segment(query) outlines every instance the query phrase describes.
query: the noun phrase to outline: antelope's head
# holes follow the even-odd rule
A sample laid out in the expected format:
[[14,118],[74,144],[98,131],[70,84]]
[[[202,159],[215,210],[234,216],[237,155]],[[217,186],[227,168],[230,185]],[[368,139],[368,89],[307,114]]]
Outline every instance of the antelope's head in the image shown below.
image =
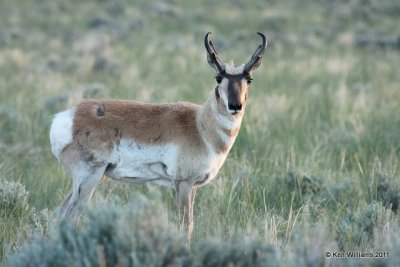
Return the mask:
[[240,114],[244,109],[246,104],[249,86],[252,81],[252,74],[259,66],[261,62],[263,54],[267,45],[266,37],[262,33],[258,33],[261,37],[262,41],[248,63],[237,66],[221,62],[211,40],[209,38],[212,32],[208,32],[205,37],[205,45],[207,52],[207,58],[210,65],[217,73],[216,80],[218,84],[215,90],[217,101],[222,101],[222,103],[225,107],[228,113],[232,115]]

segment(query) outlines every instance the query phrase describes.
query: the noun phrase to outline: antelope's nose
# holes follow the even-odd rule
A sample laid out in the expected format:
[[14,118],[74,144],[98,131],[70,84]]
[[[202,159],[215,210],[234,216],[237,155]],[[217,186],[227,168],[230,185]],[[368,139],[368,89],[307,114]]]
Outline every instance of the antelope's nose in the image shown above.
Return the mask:
[[237,112],[242,110],[242,104],[240,103],[232,103],[228,104],[228,109],[231,111]]

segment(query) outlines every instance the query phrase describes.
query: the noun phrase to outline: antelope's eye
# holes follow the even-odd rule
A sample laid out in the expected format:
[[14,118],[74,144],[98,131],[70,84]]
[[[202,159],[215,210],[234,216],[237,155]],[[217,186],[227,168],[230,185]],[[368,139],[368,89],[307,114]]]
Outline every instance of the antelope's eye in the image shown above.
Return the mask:
[[222,81],[222,77],[218,75],[218,76],[215,77],[218,84],[220,84]]
[[247,84],[250,85],[253,79],[251,78],[247,78]]

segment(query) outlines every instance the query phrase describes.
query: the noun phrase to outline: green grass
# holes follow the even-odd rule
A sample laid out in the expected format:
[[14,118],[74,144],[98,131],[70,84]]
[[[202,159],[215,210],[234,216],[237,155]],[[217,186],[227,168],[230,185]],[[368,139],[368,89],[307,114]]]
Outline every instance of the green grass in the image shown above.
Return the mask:
[[[208,66],[203,41],[206,32],[213,31],[213,39],[220,56],[227,61],[233,58],[238,65],[249,59],[259,42],[256,30],[265,33],[268,40],[268,47],[261,66],[254,76],[248,106],[239,136],[224,166],[215,180],[198,191],[195,206],[194,247],[211,238],[234,245],[240,239],[257,240],[280,251],[278,260],[282,266],[350,265],[359,266],[381,264],[396,266],[400,261],[397,255],[400,250],[399,222],[400,98],[400,62],[399,45],[400,4],[393,0],[377,1],[240,1],[222,3],[215,1],[177,1],[158,2],[117,0],[113,1],[19,1],[3,0],[0,4],[0,186],[0,262],[5,264],[32,235],[46,234],[45,222],[53,209],[62,202],[71,184],[70,179],[51,153],[48,137],[49,128],[53,114],[77,102],[85,95],[133,99],[149,102],[204,101],[214,85],[213,70]],[[166,212],[170,223],[177,223],[173,192],[163,188],[120,184],[107,180],[98,189],[96,198],[113,199],[117,194],[121,208],[132,201],[131,192],[141,192]],[[391,253],[389,259],[334,259],[325,257],[325,251],[383,251]],[[5,204],[12,194],[6,181],[21,183],[15,187],[28,199],[19,198],[15,207]],[[215,250],[223,254],[223,250],[216,246]],[[363,47],[360,40],[367,40]]]

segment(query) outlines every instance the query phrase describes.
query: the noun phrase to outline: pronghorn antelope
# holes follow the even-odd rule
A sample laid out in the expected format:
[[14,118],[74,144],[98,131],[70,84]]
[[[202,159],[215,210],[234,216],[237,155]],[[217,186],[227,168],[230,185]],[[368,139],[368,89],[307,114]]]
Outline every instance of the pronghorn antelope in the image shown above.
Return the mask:
[[267,44],[265,36],[260,33],[261,43],[247,64],[235,66],[221,62],[209,38],[211,33],[207,33],[205,40],[208,62],[215,71],[217,84],[213,89],[207,101],[202,105],[184,102],[169,104],[148,104],[124,100],[85,100],[76,106],[55,115],[50,131],[50,140],[53,153],[64,167],[73,180],[72,189],[58,211],[61,217],[69,217],[77,220],[82,203],[87,203],[101,181],[104,174],[118,181],[138,183],[151,183],[175,188],[177,205],[181,222],[181,228],[186,230],[190,239],[193,226],[193,205],[196,189],[212,180],[221,168],[238,134],[245,109],[248,95],[248,89],[254,70],[259,66]]

